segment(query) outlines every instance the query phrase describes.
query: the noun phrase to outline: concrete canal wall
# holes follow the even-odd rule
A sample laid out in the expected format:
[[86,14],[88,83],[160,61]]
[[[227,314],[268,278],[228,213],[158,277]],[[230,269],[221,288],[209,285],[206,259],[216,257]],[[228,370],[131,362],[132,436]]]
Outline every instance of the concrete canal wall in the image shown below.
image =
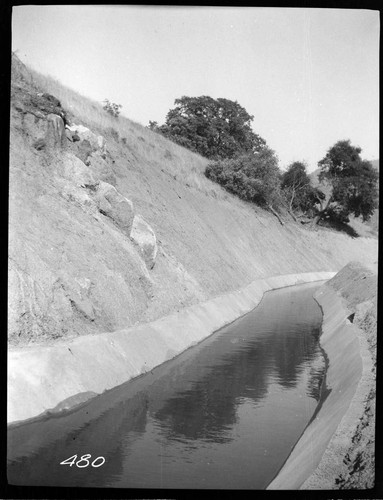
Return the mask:
[[10,349],[8,355],[8,423],[13,423],[35,417],[51,409],[66,409],[89,397],[103,392],[147,372],[192,346],[200,342],[217,330],[232,322],[257,306],[265,292],[274,289],[305,283],[331,279],[335,272],[312,272],[310,273],[285,275],[256,280],[242,290],[220,296],[203,303],[191,306],[180,311],[152,322],[109,333],[79,337],[50,345],[28,347],[20,349]]
[[[376,384],[373,372],[373,360],[365,332],[352,323],[358,294],[361,298],[360,302],[366,299],[366,288],[371,287],[371,280],[362,281],[367,277],[360,272],[361,268],[352,263],[347,266],[332,280],[322,286],[314,296],[322,308],[324,317],[320,342],[328,358],[328,368],[326,376],[326,382],[329,392],[318,412],[306,429],[279,473],[267,488],[272,490],[283,489],[338,489],[340,482],[348,481],[356,469],[350,457],[355,440],[361,440],[361,424],[368,404],[369,394]],[[349,484],[353,487],[362,487],[367,485],[373,475],[373,471],[366,471],[369,478],[365,483],[358,481]],[[358,446],[359,462],[363,463],[364,446]],[[374,429],[370,429],[370,441],[374,439]],[[332,283],[337,279],[337,285],[334,289]],[[348,293],[353,288],[353,294]]]

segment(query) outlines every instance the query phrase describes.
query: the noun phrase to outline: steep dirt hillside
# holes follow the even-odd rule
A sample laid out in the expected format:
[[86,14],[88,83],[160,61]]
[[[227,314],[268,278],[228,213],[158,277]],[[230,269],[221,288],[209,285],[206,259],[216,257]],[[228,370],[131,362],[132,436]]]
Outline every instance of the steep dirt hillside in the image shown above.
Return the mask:
[[288,221],[283,227],[274,216],[235,198],[203,176],[206,160],[164,139],[160,136],[122,117],[110,117],[100,106],[52,80],[30,71],[14,58],[12,71],[10,151],[9,243],[9,275],[8,330],[11,345],[23,345],[33,342],[52,342],[58,338],[110,331],[152,320],[184,307],[245,286],[256,278],[296,272],[337,270],[351,260],[359,259],[369,266],[377,266],[377,240],[370,238],[353,239],[344,234],[321,230],[314,232]]

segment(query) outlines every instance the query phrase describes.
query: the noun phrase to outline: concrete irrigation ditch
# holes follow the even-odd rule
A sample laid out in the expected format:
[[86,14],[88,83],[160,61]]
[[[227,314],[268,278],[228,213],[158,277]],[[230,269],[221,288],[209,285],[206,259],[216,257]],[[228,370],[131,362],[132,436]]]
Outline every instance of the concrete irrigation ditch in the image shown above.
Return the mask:
[[[51,345],[37,346],[20,349],[10,349],[8,360],[8,423],[14,423],[30,419],[49,411],[58,412],[75,406],[94,396],[147,372],[205,339],[215,331],[232,322],[257,306],[265,292],[274,289],[317,281],[331,280],[335,272],[314,272],[279,276],[256,280],[244,289],[217,297],[204,303],[192,306],[153,322],[109,333],[80,337]],[[357,426],[364,411],[367,394],[374,384],[372,369],[373,362],[364,333],[352,321],[352,309],[340,292],[326,284],[317,291],[315,298],[323,309],[324,319],[320,341],[328,359],[326,385],[330,389],[320,408],[306,429],[282,468],[267,489],[330,489],[336,487],[334,480],[340,469],[339,465],[347,454]]]
[[60,409],[65,409],[84,400],[84,396],[100,394],[146,372],[179,354],[186,349],[200,342],[215,331],[232,322],[257,306],[265,292],[274,289],[304,283],[330,279],[335,272],[313,272],[309,273],[285,275],[256,280],[242,290],[220,296],[203,303],[191,306],[178,312],[149,323],[109,333],[80,337],[51,345],[29,347],[21,349],[10,349],[8,357],[8,422],[10,423],[35,417],[60,405]]

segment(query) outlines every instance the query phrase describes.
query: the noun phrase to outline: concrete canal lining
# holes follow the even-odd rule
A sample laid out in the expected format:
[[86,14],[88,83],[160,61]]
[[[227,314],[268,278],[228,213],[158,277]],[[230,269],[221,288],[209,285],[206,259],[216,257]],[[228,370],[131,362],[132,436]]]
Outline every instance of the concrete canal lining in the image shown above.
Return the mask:
[[8,353],[8,423],[13,423],[35,417],[58,406],[62,409],[67,408],[91,395],[100,394],[146,372],[181,353],[188,348],[200,342],[217,330],[232,322],[258,305],[264,293],[270,290],[305,283],[331,279],[335,272],[312,272],[308,273],[285,275],[256,280],[242,290],[217,297],[201,304],[194,305],[150,323],[112,332],[91,336],[79,337],[44,346],[33,346],[21,349],[10,349]]
[[345,299],[326,283],[313,295],[322,308],[324,317],[320,342],[328,358],[329,365],[326,375],[326,384],[331,390],[314,419],[308,426],[275,479],[267,487],[272,490],[321,489],[331,489],[339,467],[349,450],[355,430],[364,411],[364,401],[373,383],[372,368],[372,360],[364,333],[347,319],[350,314]]

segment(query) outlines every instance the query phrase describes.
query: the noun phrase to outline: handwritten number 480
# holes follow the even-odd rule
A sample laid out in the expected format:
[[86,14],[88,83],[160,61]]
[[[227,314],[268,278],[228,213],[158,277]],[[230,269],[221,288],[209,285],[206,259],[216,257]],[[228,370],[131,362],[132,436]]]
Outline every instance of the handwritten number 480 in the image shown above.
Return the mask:
[[[78,461],[76,463],[77,455],[77,454],[66,459],[59,464],[62,465],[66,465],[73,466],[75,463],[78,468],[84,468],[89,466],[89,464],[93,467],[98,467],[102,466],[105,462],[105,458],[101,456],[100,456],[93,460],[94,461],[90,464],[89,460],[92,456],[89,454],[82,455]],[[101,464],[96,462],[101,461]]]

